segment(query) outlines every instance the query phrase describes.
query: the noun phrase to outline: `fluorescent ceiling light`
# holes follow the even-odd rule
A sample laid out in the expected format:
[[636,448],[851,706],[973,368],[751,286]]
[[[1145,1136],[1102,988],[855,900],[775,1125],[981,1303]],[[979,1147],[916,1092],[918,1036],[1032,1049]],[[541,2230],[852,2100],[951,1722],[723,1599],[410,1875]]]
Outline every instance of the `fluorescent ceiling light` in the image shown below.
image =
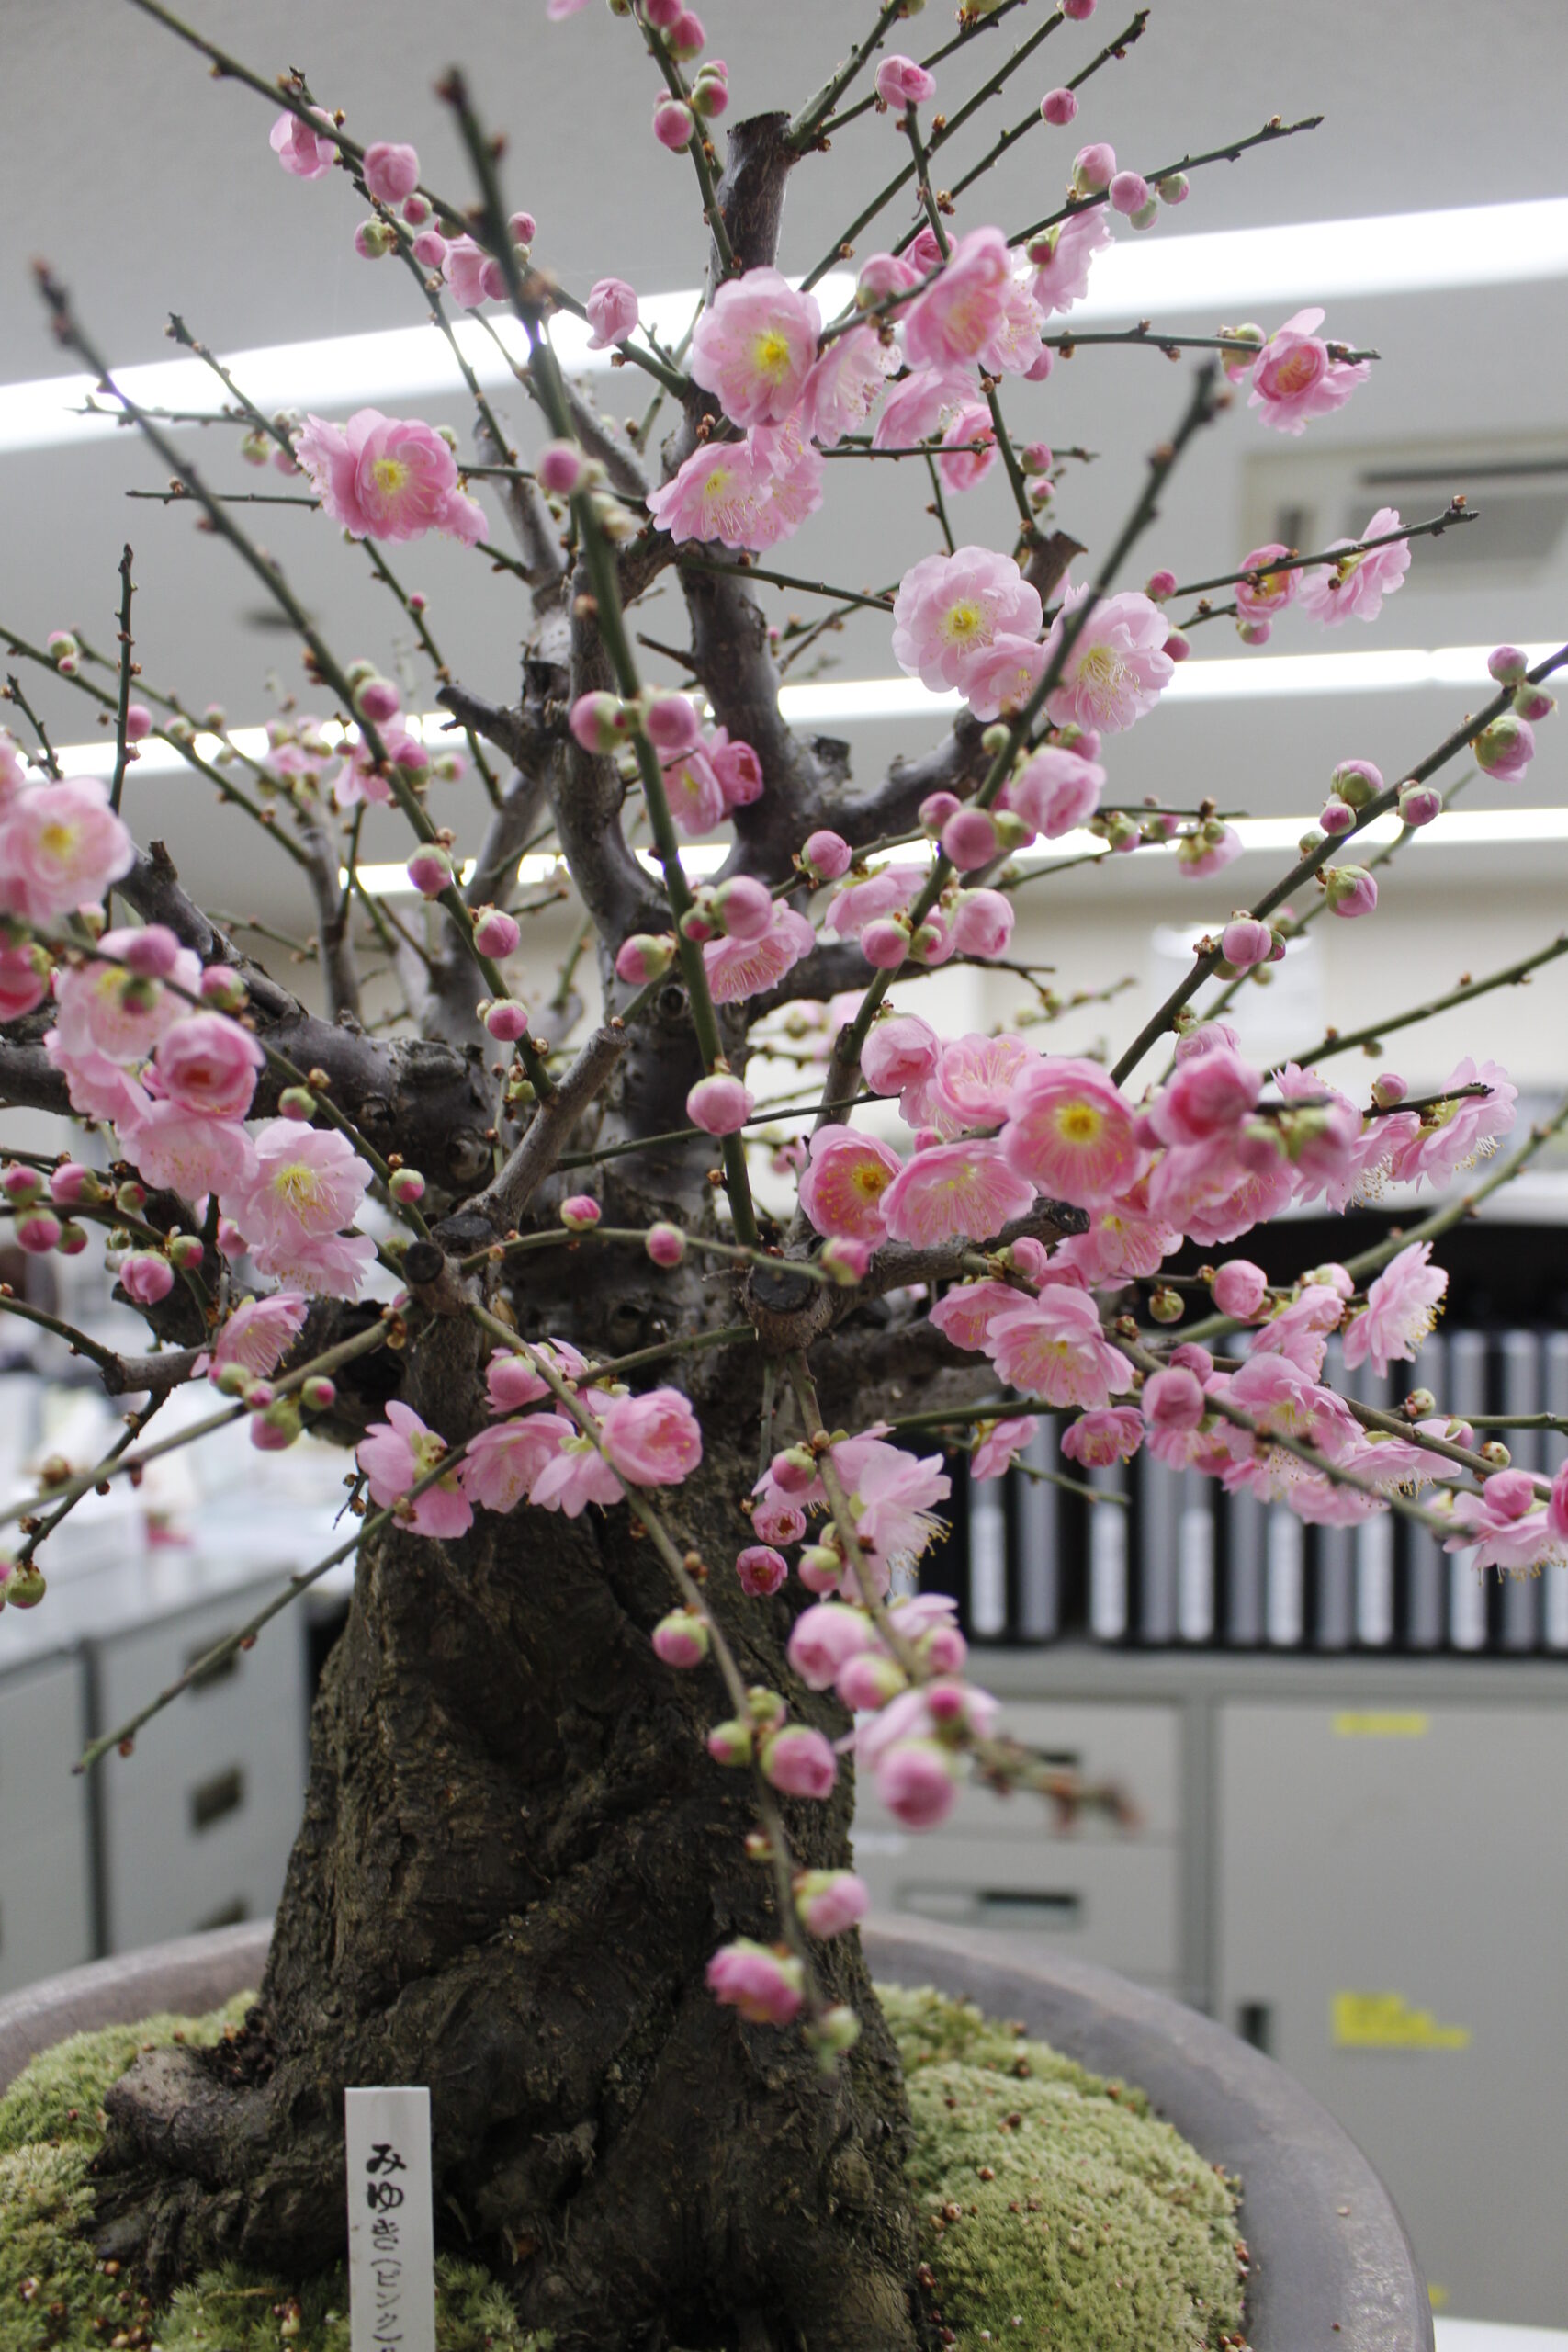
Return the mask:
[[[1119,242],[1097,257],[1090,293],[1068,313],[1067,324],[1292,302],[1540,280],[1568,274],[1568,198]],[[464,388],[450,352],[436,328],[425,325],[263,347],[229,355],[227,363],[253,401],[269,413],[280,408],[346,409],[368,401],[389,405],[430,395],[461,397]],[[94,388],[85,374],[0,386],[0,453],[96,438],[126,427],[75,413]],[[123,389],[141,404],[190,409],[218,406],[220,388],[198,360],[170,360],[119,370]],[[466,357],[486,387],[506,382],[510,365],[486,328],[466,317],[455,328]],[[643,315],[662,341],[678,342],[689,322],[699,295],[694,289],[644,299]],[[552,328],[559,357],[570,369],[607,368],[611,354],[588,352],[586,324],[563,313]],[[842,308],[853,292],[850,274],[833,273],[817,289],[826,316]],[[523,341],[514,321],[497,311],[490,322],[514,355]]]

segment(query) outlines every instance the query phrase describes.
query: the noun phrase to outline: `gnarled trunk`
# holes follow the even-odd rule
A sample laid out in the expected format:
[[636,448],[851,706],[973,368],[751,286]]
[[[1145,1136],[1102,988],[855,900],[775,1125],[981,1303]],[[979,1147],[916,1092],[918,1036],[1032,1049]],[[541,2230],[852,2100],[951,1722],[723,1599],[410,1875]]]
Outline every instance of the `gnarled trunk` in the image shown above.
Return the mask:
[[[525,1509],[446,1545],[399,1532],[365,1545],[348,1627],[332,1657],[314,1718],[310,1792],[259,2004],[241,2039],[210,2053],[174,2050],[145,2055],[108,2097],[111,2128],[98,2178],[99,2240],[167,2283],[195,2264],[228,2256],[297,2271],[341,2257],[346,2234],[341,2097],[346,2083],[421,2083],[431,2086],[438,2239],[491,2262],[529,2323],[554,2327],[561,2348],[694,2344],[885,2352],[917,2340],[908,2298],[916,2258],[902,2171],[907,2121],[897,2064],[852,1936],[819,1949],[827,1991],[860,2013],[863,2038],[838,2072],[823,2072],[798,2034],[747,2026],[705,1991],[705,1961],[732,1934],[777,1939],[771,1871],[745,1859],[749,1777],[712,1764],[702,1735],[726,1706],[716,1669],[676,1675],[656,1660],[648,1634],[671,1600],[664,1571],[624,1510],[570,1521]],[[713,1566],[708,1596],[751,1682],[782,1684],[790,1604],[743,1596],[728,1565],[744,1532],[741,1419],[705,1409],[707,1458],[679,1498],[680,1535]],[[844,1863],[851,1796],[847,1771],[829,1804],[786,1804],[796,1859],[807,1868]],[[845,1727],[835,1702],[791,1690],[798,1712],[835,1735]]]

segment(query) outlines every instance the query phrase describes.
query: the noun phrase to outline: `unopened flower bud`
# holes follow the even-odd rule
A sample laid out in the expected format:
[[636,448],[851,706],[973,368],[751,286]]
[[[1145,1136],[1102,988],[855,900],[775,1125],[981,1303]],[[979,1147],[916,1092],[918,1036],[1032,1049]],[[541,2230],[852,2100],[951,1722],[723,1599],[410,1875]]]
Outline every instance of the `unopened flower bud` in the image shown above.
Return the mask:
[[1363,867],[1349,865],[1344,867],[1325,869],[1325,892],[1331,911],[1341,918],[1355,918],[1369,914],[1375,910],[1378,900],[1378,887],[1374,877]]
[[1116,171],[1114,150],[1107,142],[1092,142],[1080,150],[1075,159],[1070,180],[1071,192],[1078,197],[1103,192],[1108,189]]
[[355,249],[361,258],[375,260],[384,257],[395,248],[397,242],[396,231],[390,223],[374,217],[359,224],[354,234]]
[[675,950],[672,939],[649,934],[634,934],[622,944],[615,959],[616,977],[629,985],[643,986],[662,977],[674,960]]
[[1185,1310],[1180,1294],[1166,1285],[1160,1285],[1151,1292],[1148,1302],[1150,1314],[1154,1320],[1163,1325],[1173,1325],[1181,1319]]
[[1406,1098],[1408,1091],[1408,1082],[1397,1073],[1388,1072],[1380,1075],[1373,1082],[1371,1090],[1374,1102],[1383,1111],[1392,1110]]
[[1055,127],[1064,127],[1074,120],[1078,110],[1078,100],[1075,92],[1064,85],[1047,93],[1042,101],[1040,110],[1043,120]]
[[1478,1449],[1480,1455],[1487,1464],[1490,1468],[1500,1470],[1508,1468],[1511,1461],[1511,1456],[1508,1447],[1498,1440],[1492,1440],[1482,1444]]
[[652,124],[655,139],[672,152],[681,152],[689,146],[694,134],[695,125],[692,110],[680,100],[665,96],[654,107]]
[[529,1016],[526,1006],[517,1000],[509,998],[491,1001],[483,1016],[484,1023],[490,1035],[503,1043],[513,1043],[527,1035]]
[[558,440],[547,445],[537,460],[536,476],[541,488],[558,496],[570,496],[584,485],[590,475],[589,462],[581,447],[574,443]]
[[44,1255],[55,1249],[60,1239],[62,1227],[60,1220],[48,1209],[34,1207],[17,1217],[14,1227],[14,1238],[18,1247],[30,1255]]
[[598,1202],[589,1195],[573,1195],[562,1202],[558,1210],[559,1220],[568,1229],[576,1232],[590,1230],[601,1221],[602,1210]]
[[1434,1393],[1428,1388],[1419,1387],[1410,1391],[1404,1399],[1404,1409],[1412,1419],[1417,1420],[1434,1416],[1437,1410],[1437,1400]]
[[80,1254],[87,1248],[90,1238],[86,1227],[68,1219],[62,1224],[56,1248],[59,1253],[67,1257],[73,1257]]
[[1430,784],[1405,783],[1400,789],[1397,806],[1400,820],[1406,828],[1418,829],[1433,821],[1442,811],[1442,797],[1438,787]]
[[1170,206],[1178,206],[1186,200],[1190,191],[1190,183],[1186,173],[1173,172],[1160,178],[1156,184],[1157,194],[1161,201]]
[[685,1236],[680,1227],[666,1222],[658,1222],[649,1229],[645,1245],[649,1259],[656,1264],[669,1269],[682,1261],[686,1248]]
[[47,649],[57,665],[77,659],[80,653],[79,642],[70,631],[56,630],[49,633],[46,641]]
[[709,1628],[705,1620],[692,1608],[681,1608],[671,1611],[655,1626],[651,1638],[654,1650],[663,1663],[675,1668],[691,1668],[700,1664],[708,1655],[710,1641]]
[[934,838],[940,834],[952,816],[960,810],[964,804],[952,792],[941,791],[930,796],[920,804],[918,814],[922,830]]
[[1528,655],[1517,646],[1504,645],[1498,647],[1489,655],[1486,667],[1491,677],[1499,684],[1517,684],[1525,678],[1529,668]]
[[1370,762],[1355,760],[1342,763],[1335,768],[1330,780],[1330,791],[1355,810],[1362,809],[1383,790],[1383,780],[1380,770]]
[[426,899],[438,899],[453,883],[452,861],[445,850],[435,845],[426,845],[417,851],[408,863],[407,871],[408,879],[414,889]]
[[831,1591],[836,1588],[843,1572],[844,1564],[840,1555],[829,1546],[819,1544],[806,1546],[798,1556],[797,1570],[802,1585],[809,1591],[819,1596]]
[[400,1204],[407,1205],[416,1203],[424,1196],[426,1186],[423,1174],[412,1168],[403,1167],[393,1170],[389,1182],[389,1191],[391,1198]]
[[46,1597],[47,1586],[44,1575],[29,1561],[26,1566],[13,1568],[2,1589],[6,1604],[26,1611],[36,1606]]
[[172,1264],[178,1270],[183,1271],[199,1266],[205,1255],[204,1244],[197,1235],[180,1233],[173,1236],[167,1245],[167,1254]]
[[1318,820],[1319,827],[1323,832],[1332,837],[1337,837],[1351,830],[1355,823],[1355,811],[1348,803],[1337,797],[1331,796],[1325,805]]
[[242,978],[229,967],[215,964],[203,970],[199,991],[204,1001],[215,1010],[231,1014],[241,1012],[248,1001],[248,992]]
[[318,1107],[316,1097],[309,1088],[296,1085],[284,1090],[278,1099],[278,1111],[283,1117],[307,1124],[313,1116]]
[[1162,568],[1150,575],[1145,584],[1145,593],[1152,602],[1160,603],[1166,601],[1175,593],[1179,584],[1175,571]]
[[138,1216],[146,1204],[146,1193],[143,1187],[132,1180],[126,1180],[116,1188],[114,1203],[122,1215],[130,1216]]
[[1555,698],[1541,686],[1526,681],[1516,687],[1512,699],[1512,709],[1517,717],[1532,723],[1549,718],[1556,709]]
[[485,906],[476,910],[474,927],[474,944],[479,954],[492,959],[504,957],[515,951],[520,940],[520,926],[513,916],[491,906]]
[[258,1450],[274,1453],[288,1450],[302,1434],[303,1424],[298,1406],[291,1397],[276,1398],[262,1411],[253,1414],[249,1425],[250,1442]]
[[1251,648],[1268,643],[1272,634],[1272,622],[1267,618],[1253,618],[1239,616],[1236,622],[1236,631],[1240,641]]
[[323,1412],[331,1409],[335,1403],[337,1394],[335,1383],[327,1375],[312,1374],[303,1382],[300,1392],[301,1401],[306,1408],[314,1412]]

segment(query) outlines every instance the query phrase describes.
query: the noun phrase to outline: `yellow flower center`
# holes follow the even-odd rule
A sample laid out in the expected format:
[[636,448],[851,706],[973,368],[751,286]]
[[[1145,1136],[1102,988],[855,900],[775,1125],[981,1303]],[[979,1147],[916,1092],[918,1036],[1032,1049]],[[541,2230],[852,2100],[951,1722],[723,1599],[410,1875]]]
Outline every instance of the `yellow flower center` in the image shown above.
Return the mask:
[[389,456],[384,456],[374,460],[371,470],[378,489],[384,497],[393,497],[404,488],[410,477],[410,469],[404,461]]
[[1317,374],[1316,354],[1310,345],[1303,345],[1292,352],[1274,371],[1274,382],[1277,389],[1289,396],[1309,388]]
[[1081,1102],[1064,1106],[1056,1114],[1055,1124],[1057,1135],[1064,1142],[1087,1147],[1098,1141],[1104,1125],[1103,1113],[1090,1102]]
[[854,1190],[866,1201],[873,1202],[879,1198],[891,1181],[891,1171],[879,1162],[868,1161],[856,1168],[851,1180]]
[[79,828],[68,821],[58,820],[44,827],[39,837],[41,847],[50,857],[63,860],[70,856],[77,842]]
[[753,339],[751,356],[754,371],[775,384],[781,380],[790,367],[792,355],[789,340],[783,331],[775,327],[763,328]]
[[1077,664],[1074,683],[1087,695],[1097,717],[1107,718],[1114,715],[1124,684],[1130,674],[1128,666],[1111,648],[1103,644],[1096,644],[1087,650]]
[[961,645],[974,641],[985,633],[986,617],[983,606],[972,598],[956,602],[948,607],[941,621],[941,633],[948,643]]
[[317,1170],[308,1161],[300,1160],[279,1167],[271,1177],[271,1191],[295,1214],[302,1216],[319,1205],[321,1198],[321,1186]]

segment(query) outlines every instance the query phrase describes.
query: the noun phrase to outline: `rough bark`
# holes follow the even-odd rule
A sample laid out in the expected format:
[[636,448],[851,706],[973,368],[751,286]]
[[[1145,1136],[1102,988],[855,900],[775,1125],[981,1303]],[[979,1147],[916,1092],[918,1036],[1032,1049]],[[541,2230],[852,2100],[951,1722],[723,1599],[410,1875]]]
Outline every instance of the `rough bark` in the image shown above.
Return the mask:
[[[712,1765],[702,1735],[724,1706],[716,1671],[674,1676],[656,1660],[648,1635],[671,1598],[660,1564],[624,1510],[571,1522],[536,1513],[491,1520],[453,1545],[399,1534],[365,1547],[349,1625],[330,1664],[315,1716],[310,1788],[258,2007],[240,2040],[211,2053],[175,2049],[144,2055],[109,2095],[110,2132],[96,2181],[99,2243],[166,2285],[197,2263],[229,2256],[299,2268],[340,2257],[344,2222],[341,2090],[347,2082],[414,2081],[431,2086],[438,2236],[492,2263],[528,2323],[554,2327],[561,2352],[671,2344],[883,2352],[918,2341],[909,2300],[917,2256],[902,2177],[906,2119],[897,2065],[852,1936],[819,1949],[829,1996],[855,2006],[865,2030],[844,2067],[825,2074],[799,2036],[745,2025],[705,1993],[703,1970],[715,1944],[736,1933],[775,1939],[771,1872],[746,1860],[747,1777]],[[783,1685],[789,1603],[744,1598],[728,1566],[744,1530],[734,1500],[749,1484],[740,1416],[716,1414],[708,1397],[708,1459],[676,1507],[680,1532],[715,1567],[709,1593],[751,1681]],[[849,1775],[828,1805],[787,1804],[797,1859],[809,1868],[848,1861]],[[835,1736],[846,1727],[835,1702],[791,1689],[797,1712]]]

